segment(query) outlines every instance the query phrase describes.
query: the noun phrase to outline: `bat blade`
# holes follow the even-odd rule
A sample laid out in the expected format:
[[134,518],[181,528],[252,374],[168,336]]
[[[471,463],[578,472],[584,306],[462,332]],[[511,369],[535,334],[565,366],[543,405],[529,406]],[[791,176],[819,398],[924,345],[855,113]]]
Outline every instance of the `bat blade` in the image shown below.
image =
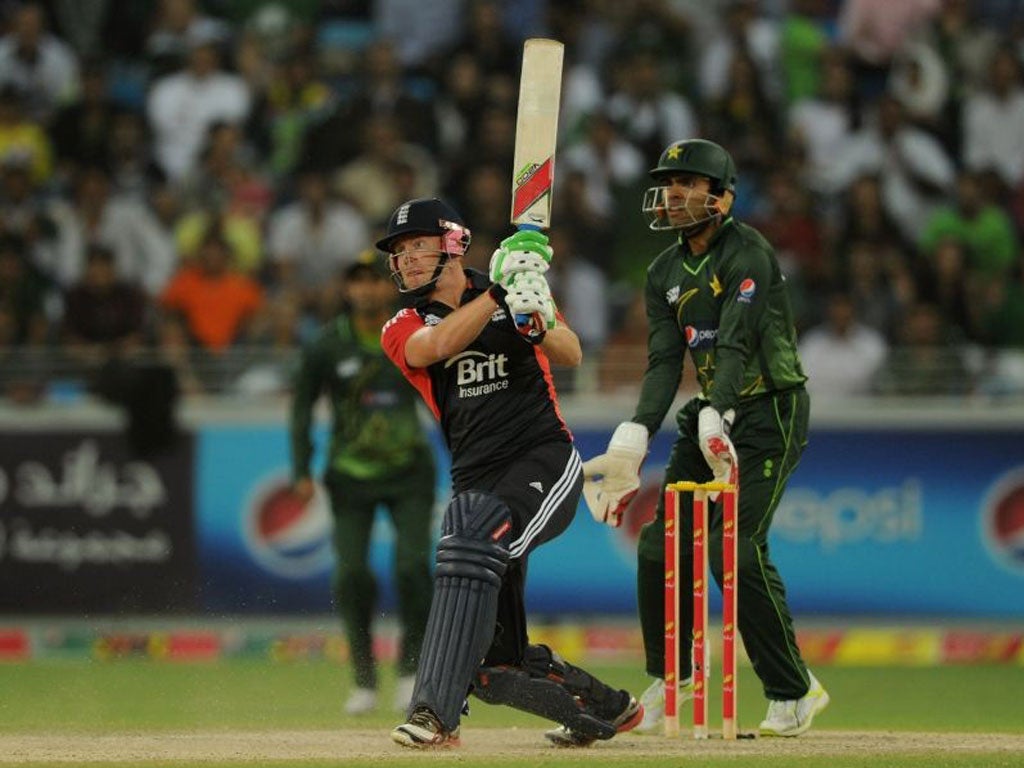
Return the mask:
[[511,223],[519,228],[547,229],[550,225],[563,57],[564,47],[559,41],[541,38],[531,38],[524,42],[513,166]]

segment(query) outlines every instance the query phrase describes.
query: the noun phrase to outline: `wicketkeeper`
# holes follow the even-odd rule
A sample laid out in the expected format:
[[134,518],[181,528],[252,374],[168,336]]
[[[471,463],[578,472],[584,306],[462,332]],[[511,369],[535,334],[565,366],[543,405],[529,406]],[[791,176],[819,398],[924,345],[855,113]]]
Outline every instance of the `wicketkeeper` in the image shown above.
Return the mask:
[[[739,628],[746,650],[770,703],[760,730],[763,735],[795,736],[805,731],[830,699],[803,662],[797,643],[781,577],[769,557],[768,532],[778,503],[807,441],[809,405],[786,286],[772,248],[756,230],[731,218],[737,172],[729,152],[713,142],[698,139],[676,142],[665,149],[651,174],[657,184],[646,192],[641,208],[652,230],[678,232],[678,240],[655,258],[648,270],[644,297],[649,325],[648,364],[634,417],[616,427],[606,453],[586,462],[584,494],[594,517],[615,527],[639,486],[639,473],[652,434],[660,427],[678,391],[687,349],[696,371],[701,391],[676,414],[678,431],[663,481],[739,480],[738,572]],[[664,715],[664,502],[662,495],[653,521],[641,530],[638,548],[638,599],[648,674],[657,678],[641,698],[647,715],[637,730],[650,731],[661,726]],[[722,517],[720,504],[711,508],[710,547],[712,573],[720,585],[722,578]],[[692,697],[691,657],[687,646],[679,659],[681,702]],[[692,550],[684,545],[679,552],[682,595],[692,591]],[[683,496],[681,542],[692,541],[692,497]],[[691,600],[682,600],[678,636],[690,639],[693,621]]]

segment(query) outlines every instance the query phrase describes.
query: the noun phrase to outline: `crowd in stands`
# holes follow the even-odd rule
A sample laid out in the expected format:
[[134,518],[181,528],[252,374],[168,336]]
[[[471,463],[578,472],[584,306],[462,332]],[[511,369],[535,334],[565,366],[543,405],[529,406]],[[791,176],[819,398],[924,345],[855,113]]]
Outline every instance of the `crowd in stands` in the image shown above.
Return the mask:
[[408,197],[441,195],[463,213],[474,233],[469,265],[485,269],[492,249],[507,233],[521,42],[526,36],[549,35],[567,43],[554,214],[552,290],[595,364],[593,386],[605,391],[635,386],[642,374],[646,339],[641,292],[646,267],[672,236],[648,231],[638,209],[649,170],[669,142],[700,135],[727,146],[740,166],[735,215],[762,230],[775,247],[790,286],[813,393],[826,397],[1024,392],[1017,350],[1024,351],[1024,77],[1024,3],[1007,0],[449,0],[122,0],[0,2],[0,363],[4,395],[19,401],[45,396],[56,359],[99,368],[142,352],[173,365],[184,391],[285,391],[288,355],[338,309],[340,271],[371,246],[391,209]]

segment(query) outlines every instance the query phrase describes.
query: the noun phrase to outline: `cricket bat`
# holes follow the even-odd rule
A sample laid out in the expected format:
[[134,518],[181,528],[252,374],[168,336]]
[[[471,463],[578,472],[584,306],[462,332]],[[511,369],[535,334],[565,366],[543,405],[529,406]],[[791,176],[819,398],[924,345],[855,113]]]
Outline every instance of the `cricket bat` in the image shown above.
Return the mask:
[[513,164],[511,223],[519,229],[546,229],[550,227],[563,55],[563,43],[550,39],[532,38],[524,41]]

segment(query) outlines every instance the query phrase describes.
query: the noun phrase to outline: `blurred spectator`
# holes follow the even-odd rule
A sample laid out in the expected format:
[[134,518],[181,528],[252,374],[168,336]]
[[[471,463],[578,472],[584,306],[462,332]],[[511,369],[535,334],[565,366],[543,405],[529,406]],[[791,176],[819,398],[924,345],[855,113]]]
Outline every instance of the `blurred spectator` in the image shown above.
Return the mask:
[[56,115],[50,130],[50,137],[59,162],[64,166],[63,173],[65,177],[70,176],[80,167],[106,163],[116,107],[108,95],[106,71],[104,65],[97,61],[92,61],[83,66],[81,96],[77,101],[62,108]]
[[669,87],[663,71],[663,63],[651,49],[640,47],[625,53],[615,64],[614,84],[606,104],[607,115],[618,127],[621,135],[635,146],[644,157],[657,157],[662,149],[671,142],[699,136],[699,129],[694,112],[686,98]]
[[224,22],[201,13],[195,0],[158,0],[158,6],[154,16],[152,29],[145,42],[145,52],[153,78],[159,78],[183,67],[196,40],[202,39],[214,44],[220,44],[228,39],[230,31]]
[[391,121],[402,134],[403,140],[417,145],[433,152],[438,149],[438,131],[429,100],[414,93],[396,57],[394,44],[387,40],[378,40],[371,43],[364,51],[360,61],[355,93],[349,97],[349,113],[359,121],[349,127],[357,131],[362,121],[372,117]]
[[833,237],[839,256],[844,258],[854,243],[862,242],[873,242],[894,247],[901,251],[907,252],[911,250],[910,244],[905,240],[893,216],[886,207],[882,198],[881,182],[878,176],[873,174],[866,174],[857,178],[847,189],[842,204],[837,225],[838,232]]
[[891,244],[868,241],[858,241],[850,244],[845,269],[839,273],[839,282],[848,286],[859,319],[882,334],[888,339],[893,339],[907,307],[915,298],[916,291],[909,268],[907,256]]
[[438,172],[435,162],[429,153],[420,147],[403,141],[398,127],[389,117],[371,116],[361,128],[361,152],[351,161],[338,170],[333,181],[335,191],[362,211],[371,227],[384,223],[390,214],[405,198],[399,194],[396,176],[400,165],[413,170],[415,175],[413,197],[429,197],[437,193],[438,185]]
[[939,54],[930,46],[924,43],[910,40],[895,55],[888,82],[888,90],[902,105],[909,122],[927,131],[940,140],[948,151],[957,152],[956,125],[948,120],[947,106],[950,98],[950,88],[949,75]]
[[779,34],[779,64],[783,90],[783,103],[789,105],[814,96],[821,90],[820,83],[823,55],[828,45],[828,35],[825,28],[828,15],[828,0],[793,0],[781,22]]
[[[981,320],[984,333],[988,341],[995,346],[1020,350],[1024,350],[1024,264],[1019,262],[1007,279],[988,283],[985,287],[987,294],[984,298],[984,307]],[[1024,381],[1018,379],[1018,386]]]
[[828,49],[823,53],[819,91],[810,97],[799,99],[792,104],[787,117],[789,133],[807,150],[807,182],[812,189],[822,194],[834,194],[847,179],[836,177],[836,159],[853,136],[862,126],[861,106],[854,85],[853,74],[844,52],[838,49]]
[[839,42],[852,51],[862,96],[869,98],[877,97],[883,90],[894,55],[911,35],[925,26],[938,12],[940,0],[901,0],[897,3],[890,0],[846,0],[841,5],[838,22]]
[[806,290],[818,293],[831,278],[834,267],[823,244],[821,226],[812,209],[810,195],[786,170],[779,170],[769,177],[763,203],[750,221],[774,246],[776,256],[790,286],[790,296],[796,318],[802,316],[805,302],[804,296],[794,291],[794,282]]
[[[553,209],[558,222],[557,228],[569,230],[573,241],[580,256],[599,268],[607,277],[611,277],[613,258],[612,244],[615,238],[614,223],[621,214],[620,208],[623,199],[628,199],[628,190],[622,192],[611,215],[595,208],[587,191],[587,169],[571,169],[555,184],[555,199]],[[646,172],[642,178],[646,181]]]
[[969,91],[979,88],[987,78],[987,72],[991,58],[998,44],[999,34],[997,26],[982,23],[976,3],[971,0],[943,0],[937,15],[916,37],[931,47],[942,59],[950,85],[951,106],[955,106],[964,99]]
[[902,324],[899,341],[891,350],[874,380],[874,391],[883,395],[913,397],[964,395],[971,390],[972,384],[958,346],[955,346],[941,314],[935,306],[923,302],[914,304],[908,311]]
[[1006,274],[1017,261],[1019,248],[1016,233],[1011,219],[1001,207],[985,200],[979,174],[967,171],[958,174],[956,204],[939,209],[927,222],[921,241],[921,247],[925,254],[931,255],[942,241],[952,239],[963,243],[967,249],[968,269],[991,278],[998,278]]
[[[501,74],[518,79],[521,59],[521,43],[513,38],[505,28],[502,13],[503,4],[497,0],[468,0],[462,4],[460,22],[454,25],[455,37],[446,41],[446,45],[437,49],[431,68],[435,73],[441,72],[449,59],[462,51],[472,55],[485,75]],[[397,42],[408,36],[410,22],[406,19],[400,34],[390,34]],[[378,4],[388,5],[403,2],[403,0],[378,0]],[[444,7],[447,2],[429,4]],[[383,33],[388,34],[388,29],[382,28]],[[397,43],[401,49],[405,43]],[[407,62],[406,56],[402,56],[403,61]]]
[[301,306],[296,296],[281,293],[267,304],[264,322],[259,337],[251,340],[256,346],[249,353],[243,370],[231,384],[231,391],[247,396],[263,396],[289,393],[295,363],[291,354],[300,346],[303,340],[300,332],[303,326]]
[[555,254],[550,269],[546,275],[558,308],[565,316],[569,325],[579,337],[584,353],[596,353],[603,348],[609,332],[609,305],[607,280],[603,273],[587,260],[581,258],[569,228],[555,227],[550,234],[550,242]]
[[100,167],[85,168],[74,178],[74,198],[68,202],[57,202],[50,208],[50,215],[56,227],[56,245],[45,266],[61,287],[68,288],[81,278],[85,269],[87,247],[93,243],[105,245],[113,251],[117,275],[120,279],[141,284],[152,296],[162,291],[175,267],[174,246],[149,209],[142,203],[131,199],[111,196],[109,176]]
[[14,86],[27,96],[27,113],[35,120],[46,124],[58,108],[72,101],[77,95],[79,84],[78,62],[74,52],[61,40],[46,32],[44,10],[39,3],[25,3],[14,11],[9,34],[0,39],[0,84]]
[[578,174],[583,180],[586,207],[602,218],[610,218],[615,214],[618,202],[617,193],[635,183],[647,170],[644,156],[630,143],[620,136],[614,123],[604,111],[599,110],[589,116],[584,140],[568,148],[559,158],[557,169],[560,174]]
[[48,180],[52,171],[52,150],[46,134],[39,125],[26,118],[23,109],[24,98],[22,93],[14,86],[8,84],[0,86],[0,161],[12,160],[16,162],[23,160],[30,166],[33,184],[43,184]]
[[84,273],[80,281],[73,285],[66,293],[63,321],[63,340],[70,345],[68,351],[76,357],[100,363],[117,354],[135,349],[142,343],[146,319],[147,297],[138,284],[122,280],[118,277],[114,253],[104,246],[92,245],[88,248]]
[[963,108],[963,136],[962,149],[965,166],[973,170],[991,170],[998,174],[1009,188],[1014,188],[1024,183],[1024,86],[1021,81],[1021,66],[1016,54],[1010,47],[1004,47],[997,51],[991,62],[987,89],[971,93],[966,97]]
[[259,228],[273,200],[273,191],[269,184],[253,167],[249,153],[243,143],[242,131],[235,123],[215,122],[209,126],[199,164],[179,184],[182,202],[187,211],[223,209],[233,214],[250,220]]
[[955,170],[951,159],[936,139],[907,123],[901,103],[886,94],[879,100],[876,120],[856,134],[836,159],[838,169],[836,177],[842,188],[864,173],[877,174],[880,180],[883,206],[888,210],[906,238],[913,243],[917,241],[929,216],[944,203],[954,186]]
[[465,3],[460,0],[432,0],[428,3],[421,0],[374,0],[373,4],[375,27],[380,37],[395,41],[398,58],[403,67],[414,70],[427,64],[431,56],[454,43],[463,27],[463,19],[466,12]]
[[485,91],[486,79],[479,62],[468,52],[460,51],[444,62],[441,79],[445,86],[433,100],[434,118],[438,131],[438,145],[443,159],[456,162],[469,143],[471,126],[477,123],[489,97]]
[[239,76],[221,71],[215,39],[203,34],[190,35],[190,49],[187,69],[158,79],[149,94],[147,110],[154,136],[156,158],[166,173],[174,180],[183,178],[193,169],[211,125],[219,121],[243,123],[249,115],[251,98],[247,85]]
[[278,179],[290,173],[300,161],[305,132],[314,121],[326,117],[333,104],[334,96],[329,86],[318,75],[315,61],[308,53],[296,52],[288,57],[275,71],[268,88],[265,107],[266,112],[261,119],[262,128],[267,132],[266,139],[269,169]]
[[13,235],[24,240],[26,246],[34,261],[37,257],[35,251],[56,236],[56,228],[47,211],[45,198],[34,185],[30,157],[19,153],[10,153],[0,156],[0,234]]
[[[217,227],[211,227],[201,242],[195,263],[186,264],[175,274],[160,298],[161,307],[184,328],[194,344],[209,351],[220,352],[245,338],[264,307],[264,293],[255,280],[231,267],[232,257],[230,246]],[[164,328],[164,333],[174,337],[174,332]]]
[[[744,54],[751,59],[762,80],[765,94],[773,101],[777,101],[781,90],[779,79],[779,31],[777,23],[761,13],[760,4],[755,0],[734,0],[727,4],[724,10],[724,25],[711,40],[706,41],[700,63],[700,95],[706,101],[713,101],[723,98],[729,86],[729,75],[735,55]],[[682,134],[670,140],[676,140],[691,136]]]
[[174,234],[175,243],[182,262],[190,261],[196,258],[207,232],[216,228],[230,247],[232,268],[251,276],[259,276],[264,266],[264,250],[263,233],[260,223],[248,216],[222,206],[207,209],[196,209],[181,216],[177,222]]
[[[470,132],[463,150],[447,164],[446,192],[448,196],[462,203],[459,210],[465,211],[466,204],[474,204],[466,196],[466,189],[479,167],[495,165],[510,171],[514,162],[515,112],[489,101],[469,127]],[[479,223],[474,219],[474,230],[479,229]]]
[[302,308],[308,309],[317,306],[321,294],[333,275],[356,260],[359,254],[370,245],[370,235],[365,221],[352,205],[331,198],[325,174],[317,170],[307,169],[300,173],[298,183],[299,199],[275,212],[269,220],[268,251],[275,270],[278,284],[297,297]]
[[780,143],[778,114],[774,106],[768,98],[761,75],[756,68],[756,62],[743,51],[737,51],[732,57],[729,67],[728,84],[720,96],[712,101],[702,113],[702,133],[727,146],[736,163],[744,169],[744,178],[749,180],[753,177],[760,178],[779,162],[778,147]]
[[492,251],[499,242],[510,234],[509,214],[511,207],[511,196],[508,173],[509,166],[501,166],[492,162],[472,165],[457,198],[459,202],[459,209],[468,220],[473,222],[472,234],[473,246],[463,258],[464,265],[487,272]]
[[15,237],[1,236],[0,241],[0,347],[44,344],[49,334],[49,323],[45,309],[47,281],[29,261],[25,242]]
[[869,394],[872,380],[886,356],[888,346],[883,336],[875,330],[859,322],[851,295],[842,291],[834,291],[827,300],[824,323],[805,332],[799,343],[799,355],[808,378],[807,387],[813,397],[829,399]]
[[989,281],[972,273],[968,266],[967,246],[959,238],[947,237],[937,241],[919,258],[915,279],[921,299],[936,306],[946,320],[963,338],[983,342],[986,338],[981,326],[982,298]]
[[149,194],[166,180],[166,175],[155,162],[144,116],[138,112],[121,110],[113,114],[108,136],[105,157],[113,189],[116,194],[144,203]]

